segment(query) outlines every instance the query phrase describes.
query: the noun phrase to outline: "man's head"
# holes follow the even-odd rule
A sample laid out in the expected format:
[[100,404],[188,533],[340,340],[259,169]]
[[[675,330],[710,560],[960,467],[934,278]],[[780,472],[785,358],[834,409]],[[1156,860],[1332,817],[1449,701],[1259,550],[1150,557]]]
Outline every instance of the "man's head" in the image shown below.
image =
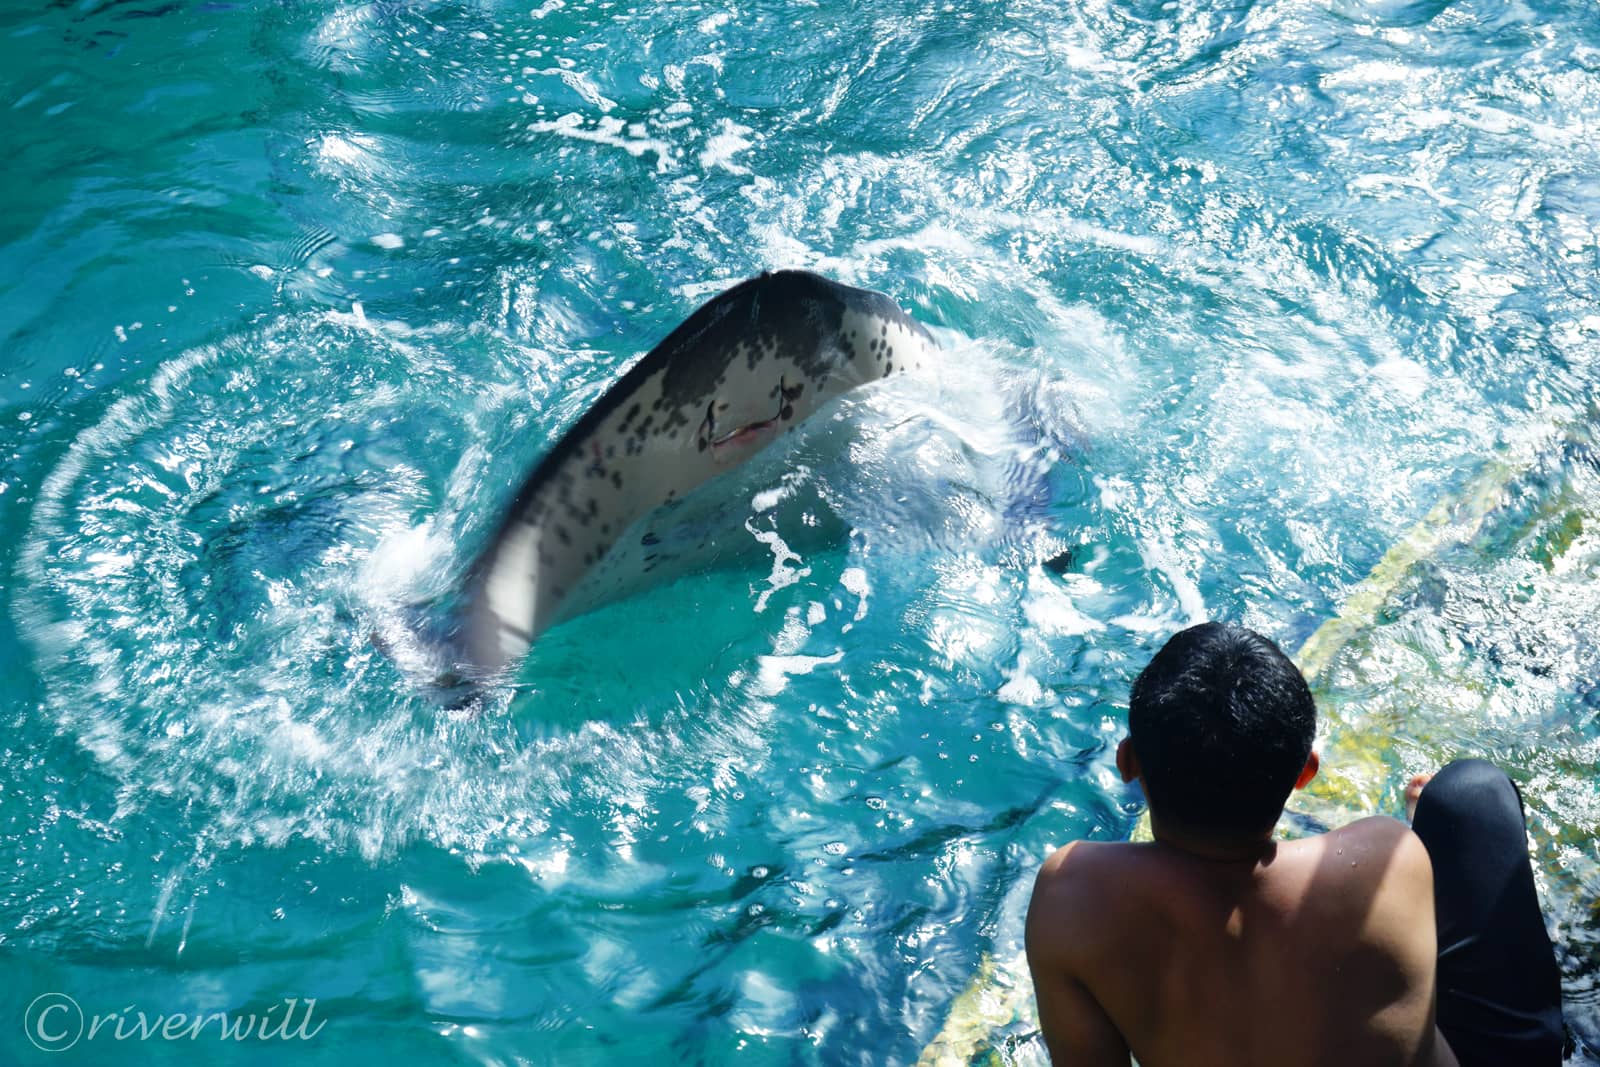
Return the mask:
[[1292,789],[1307,782],[1316,769],[1312,750],[1317,712],[1303,675],[1272,641],[1246,628],[1208,622],[1183,631],[1170,639],[1135,680],[1129,714],[1132,761],[1119,752],[1119,767],[1141,776],[1154,818],[1169,825],[1221,840],[1258,837],[1274,826]]

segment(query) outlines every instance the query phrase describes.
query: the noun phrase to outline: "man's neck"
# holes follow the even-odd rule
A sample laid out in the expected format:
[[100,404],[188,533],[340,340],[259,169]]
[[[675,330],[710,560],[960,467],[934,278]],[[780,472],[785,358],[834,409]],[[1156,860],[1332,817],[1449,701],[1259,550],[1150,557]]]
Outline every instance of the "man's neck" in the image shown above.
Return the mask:
[[1243,838],[1223,838],[1197,833],[1162,822],[1152,814],[1152,834],[1157,844],[1176,850],[1197,859],[1220,863],[1257,863],[1270,862],[1275,855],[1277,844],[1272,838],[1270,829],[1260,835]]

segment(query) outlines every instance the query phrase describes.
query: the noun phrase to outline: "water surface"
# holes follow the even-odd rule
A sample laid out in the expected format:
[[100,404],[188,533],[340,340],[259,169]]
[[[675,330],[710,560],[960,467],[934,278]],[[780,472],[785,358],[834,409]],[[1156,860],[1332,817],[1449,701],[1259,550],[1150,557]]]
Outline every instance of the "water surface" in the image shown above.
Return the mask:
[[[1033,870],[1063,840],[1126,837],[1139,810],[1110,767],[1130,678],[1172,630],[1208,616],[1251,624],[1293,649],[1339,609],[1397,538],[1495,462],[1509,471],[1489,513],[1407,573],[1321,686],[1329,732],[1361,753],[1369,802],[1393,807],[1399,777],[1457,754],[1493,757],[1522,783],[1581,1063],[1600,1047],[1598,852],[1600,478],[1591,426],[1600,352],[1600,25],[1580,3],[742,3],[218,3],[88,2],[0,14],[0,95],[8,153],[0,215],[0,718],[0,1052],[35,1063],[21,1017],[39,993],[71,994],[87,1013],[245,1011],[312,997],[328,1026],[295,1056],[428,1063],[889,1063],[913,1061],[985,953],[1014,953]],[[726,284],[788,266],[887,291],[935,331],[947,356],[939,374],[864,391],[722,487],[735,517],[713,568],[553,630],[510,685],[470,708],[446,708],[371,645],[411,601],[450,590],[527,468],[633,358]],[[279,1061],[276,1046],[109,1041],[100,1037],[54,1062]],[[1016,1035],[1004,1054],[1035,1063],[1038,1047]]]

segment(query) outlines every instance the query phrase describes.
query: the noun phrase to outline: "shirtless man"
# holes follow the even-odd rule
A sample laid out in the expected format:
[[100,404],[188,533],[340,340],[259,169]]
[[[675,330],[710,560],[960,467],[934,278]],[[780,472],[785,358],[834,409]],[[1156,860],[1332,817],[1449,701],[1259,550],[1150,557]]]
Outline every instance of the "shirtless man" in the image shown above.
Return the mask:
[[1349,1065],[1538,1067],[1559,1062],[1562,1046],[1559,975],[1534,894],[1519,799],[1509,779],[1486,763],[1467,760],[1412,784],[1417,833],[1388,817],[1372,817],[1304,841],[1276,842],[1270,836],[1291,791],[1307,784],[1317,771],[1315,705],[1302,675],[1273,643],[1250,630],[1209,623],[1176,634],[1135,681],[1117,764],[1124,781],[1139,781],[1148,799],[1155,841],[1147,844],[1074,842],[1057,851],[1041,868],[1030,905],[1026,938],[1044,1038],[1056,1067],[1128,1065],[1131,1051],[1142,1067]]

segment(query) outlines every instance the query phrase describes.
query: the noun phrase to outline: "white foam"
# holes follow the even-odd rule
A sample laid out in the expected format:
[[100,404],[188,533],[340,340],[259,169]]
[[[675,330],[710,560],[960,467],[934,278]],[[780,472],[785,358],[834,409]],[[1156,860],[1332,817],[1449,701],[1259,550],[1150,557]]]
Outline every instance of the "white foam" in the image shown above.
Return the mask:
[[622,120],[602,117],[594,127],[587,126],[582,115],[570,112],[554,120],[532,122],[525,127],[529,132],[551,134],[576,140],[616,147],[635,157],[641,157],[647,153],[654,153],[657,158],[657,171],[664,171],[675,155],[667,143],[658,139],[633,139],[622,135],[626,125]]
[[839,577],[840,584],[858,600],[852,621],[858,622],[865,618],[868,612],[868,605],[871,588],[865,569],[857,567],[845,568]]
[[1426,393],[1432,376],[1426,366],[1414,360],[1399,358],[1392,358],[1383,361],[1373,367],[1371,373],[1386,388],[1408,403],[1417,401]]
[[700,165],[703,170],[721,169],[736,175],[747,175],[751,173],[750,169],[735,162],[733,157],[752,148],[752,142],[746,135],[753,133],[750,128],[742,126],[729,119],[723,118],[719,132],[708,137],[699,158]]
[[776,530],[757,530],[748,519],[744,527],[757,541],[766,545],[773,555],[773,568],[767,579],[767,587],[758,596],[755,609],[758,613],[765,610],[773,593],[792,585],[811,573],[809,566],[794,567],[790,565],[803,562],[800,556],[792,551]]
[[756,690],[764,697],[775,697],[786,689],[792,677],[812,674],[819,666],[837,664],[843,659],[843,649],[828,656],[774,655],[758,657],[758,668],[755,683]]

